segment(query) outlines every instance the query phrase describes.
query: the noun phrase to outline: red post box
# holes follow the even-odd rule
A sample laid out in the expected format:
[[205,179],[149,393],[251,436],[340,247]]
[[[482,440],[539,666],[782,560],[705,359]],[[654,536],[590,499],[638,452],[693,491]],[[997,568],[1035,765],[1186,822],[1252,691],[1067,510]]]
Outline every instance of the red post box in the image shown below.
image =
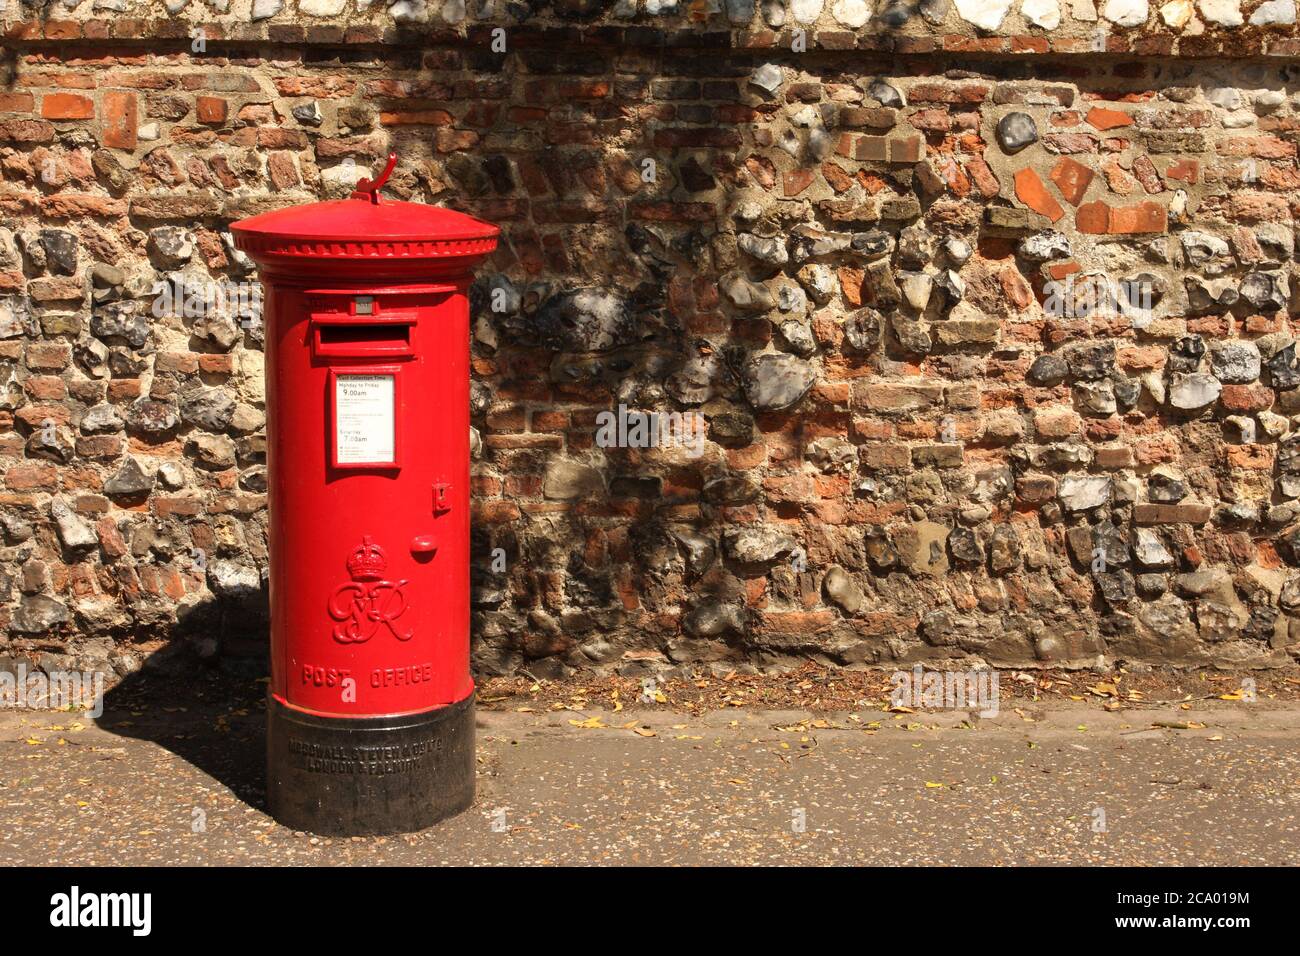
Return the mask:
[[267,424],[270,525],[271,681],[268,698],[268,802],[271,814],[287,826],[323,834],[356,835],[414,831],[469,806],[475,789],[473,683],[469,670],[469,443],[468,290],[471,270],[496,248],[498,228],[460,213],[422,204],[383,200],[378,193],[397,160],[393,155],[378,181],[362,180],[350,198],[278,210],[232,224],[236,246],[256,261],[265,290]]

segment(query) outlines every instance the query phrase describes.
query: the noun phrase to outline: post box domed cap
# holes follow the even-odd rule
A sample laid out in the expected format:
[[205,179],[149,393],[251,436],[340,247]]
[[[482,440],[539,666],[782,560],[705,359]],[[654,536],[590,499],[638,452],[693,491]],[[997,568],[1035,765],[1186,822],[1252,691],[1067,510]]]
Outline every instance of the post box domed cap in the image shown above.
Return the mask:
[[418,203],[385,200],[377,201],[354,197],[274,210],[231,224],[237,247],[254,257],[281,256],[311,258],[433,257],[479,256],[494,251],[500,229],[468,215],[444,208]]

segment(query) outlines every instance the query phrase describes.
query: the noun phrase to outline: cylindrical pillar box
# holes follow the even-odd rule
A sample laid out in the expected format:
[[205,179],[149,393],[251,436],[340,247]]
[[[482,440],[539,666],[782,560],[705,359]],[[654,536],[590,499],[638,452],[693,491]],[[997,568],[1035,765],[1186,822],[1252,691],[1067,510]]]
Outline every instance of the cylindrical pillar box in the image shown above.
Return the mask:
[[475,789],[473,682],[469,672],[469,535],[468,288],[472,270],[496,248],[498,228],[457,212],[421,204],[382,200],[378,192],[396,161],[394,156],[377,182],[363,180],[350,198],[277,210],[232,224],[236,245],[254,260],[265,288],[267,439],[270,522],[271,680],[268,697],[268,805],[273,816],[287,826],[320,834],[363,835],[413,831],[469,806]]

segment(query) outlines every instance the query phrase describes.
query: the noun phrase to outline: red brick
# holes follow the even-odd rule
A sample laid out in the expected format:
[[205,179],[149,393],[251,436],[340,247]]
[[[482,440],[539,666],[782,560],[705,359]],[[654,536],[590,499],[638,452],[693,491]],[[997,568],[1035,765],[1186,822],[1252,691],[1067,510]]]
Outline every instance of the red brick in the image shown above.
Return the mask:
[[1073,205],[1078,206],[1095,175],[1094,170],[1068,157],[1061,157],[1052,170],[1050,176],[1066,200]]
[[1134,206],[1113,208],[1110,213],[1110,223],[1108,231],[1113,234],[1163,233],[1167,230],[1167,217],[1164,206],[1154,201],[1147,201]]
[[1093,107],[1086,116],[1086,121],[1095,128],[1101,131],[1132,125],[1134,121],[1132,116],[1121,111],[1098,107]]
[[41,114],[45,118],[58,120],[87,119],[94,117],[94,103],[90,97],[77,94],[65,93],[47,93],[42,99]]
[[34,98],[31,93],[23,92],[0,92],[0,112],[31,112],[34,107]]
[[428,110],[397,112],[381,112],[379,116],[379,122],[385,126],[411,125],[432,126],[450,126],[454,121],[450,113],[443,110]]
[[71,360],[71,346],[54,343],[33,343],[27,347],[26,361],[29,369],[44,371],[57,371],[67,367]]
[[225,123],[228,115],[228,103],[224,98],[212,96],[199,96],[196,100],[196,115],[199,122],[204,124],[221,125]]
[[1047,217],[1053,222],[1058,221],[1064,214],[1062,207],[1048,191],[1038,174],[1032,168],[1024,168],[1015,173],[1015,186],[1017,197],[1029,208]]
[[961,86],[936,83],[924,83],[913,86],[908,99],[913,103],[933,102],[977,104],[983,102],[989,92],[989,87],[981,84],[965,85]]
[[1133,175],[1142,185],[1148,194],[1158,194],[1164,190],[1163,183],[1154,164],[1146,154],[1140,154],[1133,160]]
[[986,161],[979,156],[966,162],[966,168],[972,180],[984,198],[988,199],[997,196],[1000,192],[1001,187],[996,175]]
[[103,94],[102,143],[105,147],[129,150],[134,149],[137,143],[138,115],[138,96],[132,92],[110,91]]
[[1076,227],[1080,233],[1099,235],[1107,233],[1110,221],[1110,208],[1103,202],[1098,200],[1080,206],[1076,214]]
[[114,521],[108,517],[103,517],[96,525],[96,529],[104,555],[110,559],[122,557],[127,553],[127,546]]
[[892,139],[889,143],[889,161],[893,163],[914,163],[919,162],[924,154],[924,139],[919,135],[909,137]]
[[55,491],[58,487],[58,473],[54,465],[46,463],[26,463],[10,467],[5,473],[5,484],[10,490],[17,491]]
[[55,137],[55,129],[50,123],[40,120],[30,120],[23,119],[0,122],[0,142],[35,143],[45,143],[52,142]]
[[815,174],[811,169],[794,169],[783,173],[783,191],[786,198],[796,196],[803,192],[813,181]]
[[1258,383],[1249,385],[1241,384],[1228,384],[1223,386],[1219,401],[1223,408],[1235,412],[1256,412],[1266,410],[1272,407],[1274,400],[1273,389]]

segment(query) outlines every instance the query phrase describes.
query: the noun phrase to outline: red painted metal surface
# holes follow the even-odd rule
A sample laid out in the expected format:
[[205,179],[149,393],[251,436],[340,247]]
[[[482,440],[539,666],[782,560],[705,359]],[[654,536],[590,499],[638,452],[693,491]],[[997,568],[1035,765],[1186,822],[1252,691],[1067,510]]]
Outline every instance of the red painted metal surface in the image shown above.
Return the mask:
[[375,183],[363,180],[353,198],[269,212],[231,225],[238,246],[257,262],[266,290],[265,303],[270,523],[272,693],[282,704],[310,713],[344,718],[418,713],[461,701],[474,690],[469,671],[469,535],[468,288],[471,270],[497,246],[497,228],[451,210],[381,199],[377,193],[392,166]]

